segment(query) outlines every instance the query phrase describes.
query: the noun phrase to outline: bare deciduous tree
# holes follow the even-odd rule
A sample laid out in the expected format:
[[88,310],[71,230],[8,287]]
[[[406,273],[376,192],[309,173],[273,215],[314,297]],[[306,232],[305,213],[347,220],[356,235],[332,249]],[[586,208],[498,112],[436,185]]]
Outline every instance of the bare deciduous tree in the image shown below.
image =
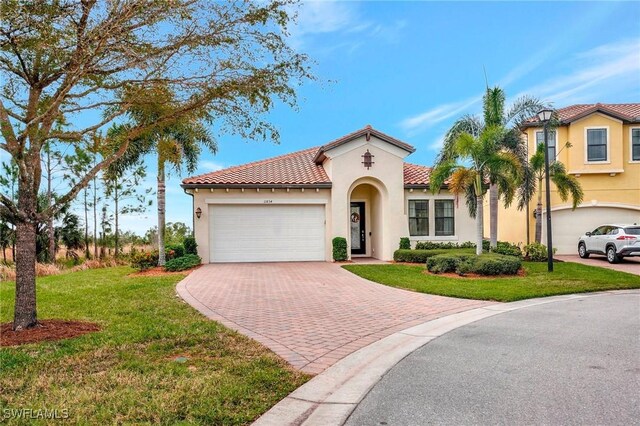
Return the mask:
[[143,108],[148,99],[137,95],[160,82],[177,95],[175,107],[158,117],[154,125],[170,123],[195,110],[206,110],[213,118],[218,129],[233,132],[247,138],[278,138],[278,132],[264,117],[277,100],[295,106],[297,85],[312,77],[307,56],[296,52],[286,44],[287,27],[293,20],[290,1],[244,1],[218,2],[203,0],[50,0],[36,1],[4,0],[0,25],[0,130],[2,134],[0,146],[15,162],[19,170],[17,202],[0,195],[0,209],[15,218],[17,236],[15,330],[36,326],[35,246],[37,226],[74,198],[96,175],[124,154],[132,142],[149,130],[148,123],[131,126],[116,148],[98,162],[64,194],[43,211],[37,211],[37,197],[42,177],[41,153],[47,142],[78,144],[117,121],[134,107]]

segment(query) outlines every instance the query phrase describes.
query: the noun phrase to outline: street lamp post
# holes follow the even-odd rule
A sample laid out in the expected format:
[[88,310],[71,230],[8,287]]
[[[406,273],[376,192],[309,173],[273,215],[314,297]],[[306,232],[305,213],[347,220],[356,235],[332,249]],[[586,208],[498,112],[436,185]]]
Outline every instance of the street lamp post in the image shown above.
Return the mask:
[[537,115],[541,122],[543,122],[544,128],[544,145],[545,149],[544,153],[545,169],[546,215],[547,246],[548,256],[548,271],[553,273],[553,253],[552,234],[551,207],[550,186],[549,163],[548,134],[548,123],[551,118],[553,111],[549,109],[542,109]]

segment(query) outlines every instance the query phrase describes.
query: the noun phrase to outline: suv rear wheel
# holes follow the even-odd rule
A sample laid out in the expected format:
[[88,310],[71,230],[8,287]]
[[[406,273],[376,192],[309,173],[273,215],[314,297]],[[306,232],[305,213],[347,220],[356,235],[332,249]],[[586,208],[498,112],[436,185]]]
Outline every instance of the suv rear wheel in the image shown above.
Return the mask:
[[578,253],[580,257],[584,259],[589,258],[589,254],[584,243],[580,243],[578,247]]
[[620,259],[616,252],[616,250],[615,246],[608,246],[606,250],[606,254],[608,262],[612,264],[618,263]]

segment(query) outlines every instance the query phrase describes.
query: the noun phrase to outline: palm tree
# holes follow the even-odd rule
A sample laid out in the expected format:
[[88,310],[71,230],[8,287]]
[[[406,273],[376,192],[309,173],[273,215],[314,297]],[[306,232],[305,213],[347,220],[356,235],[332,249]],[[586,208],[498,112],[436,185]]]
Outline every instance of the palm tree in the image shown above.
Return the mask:
[[522,168],[518,157],[511,152],[503,151],[497,148],[497,143],[505,138],[505,129],[500,126],[485,126],[478,137],[466,132],[461,133],[449,147],[451,151],[449,159],[440,161],[433,170],[431,174],[431,189],[434,194],[439,191],[443,184],[448,183],[449,190],[457,196],[463,192],[466,196],[470,215],[476,218],[476,254],[482,254],[483,228],[483,200],[488,187],[487,183],[493,180],[502,193],[506,205],[510,204],[515,196],[516,190],[520,182]]
[[215,152],[217,148],[216,143],[200,120],[196,117],[182,120],[169,126],[158,129],[154,136],[157,161],[157,197],[158,219],[158,241],[159,255],[158,266],[163,266],[165,262],[165,242],[166,212],[165,182],[167,163],[180,173],[183,163],[188,174],[195,172],[199,155],[203,146],[208,148],[211,152]]
[[[553,160],[549,166],[549,170],[550,180],[554,183],[563,202],[566,202],[570,196],[572,200],[572,209],[576,209],[579,204],[583,201],[583,192],[580,184],[576,178],[568,174],[563,163]],[[544,155],[544,144],[539,144],[534,155],[530,159],[530,166],[533,176],[533,191],[535,192],[537,183],[537,204],[536,211],[535,242],[541,243],[542,223],[542,194],[543,182],[545,178]]]
[[[165,245],[164,240],[166,204],[166,171],[167,165],[172,166],[176,172],[180,174],[183,164],[188,173],[194,173],[197,167],[197,161],[203,147],[207,148],[210,152],[215,153],[217,149],[217,144],[207,129],[204,123],[212,120],[211,116],[205,111],[195,111],[178,119],[159,126],[152,127],[129,145],[129,150],[117,161],[128,168],[145,155],[152,153],[156,156],[157,174],[158,241],[159,256],[158,267],[165,264]],[[165,85],[159,83],[139,95],[148,101],[143,104],[139,102],[137,107],[129,110],[128,114],[130,121],[119,126],[126,127],[142,127],[151,125],[157,121],[157,117],[167,116],[168,112],[174,109],[179,109],[179,102],[173,92]]]
[[[445,135],[443,147],[436,161],[436,166],[447,161],[456,159],[455,142],[460,135],[465,132],[478,138],[486,127],[495,126],[501,126],[508,130],[499,133],[500,140],[495,141],[496,150],[509,152],[513,154],[519,159],[523,172],[522,187],[518,189],[518,200],[520,201],[533,194],[531,187],[531,180],[527,178],[530,174],[527,165],[527,151],[526,142],[521,138],[518,126],[526,119],[534,115],[547,105],[535,98],[527,96],[519,97],[505,112],[505,92],[499,87],[487,88],[483,100],[483,117],[472,115],[465,115],[455,122]],[[497,184],[497,177],[489,175],[490,187],[490,247],[494,249],[497,245],[498,205],[501,193],[500,188]],[[471,212],[476,210],[476,198],[467,193],[467,203]],[[522,209],[527,204],[518,202],[518,208]]]

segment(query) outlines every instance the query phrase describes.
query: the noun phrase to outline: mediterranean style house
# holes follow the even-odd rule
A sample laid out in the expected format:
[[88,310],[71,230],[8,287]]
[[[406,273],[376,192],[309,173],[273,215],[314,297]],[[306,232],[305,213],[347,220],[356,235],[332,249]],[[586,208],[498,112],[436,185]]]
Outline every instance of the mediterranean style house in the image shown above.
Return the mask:
[[[571,105],[556,111],[560,124],[557,129],[548,131],[550,159],[554,158],[564,164],[568,173],[577,178],[584,192],[584,201],[576,210],[572,210],[571,200],[562,202],[552,182],[551,187],[551,212],[553,244],[559,254],[577,254],[578,237],[588,231],[593,231],[598,225],[616,223],[640,223],[640,103],[624,104],[598,104]],[[536,200],[532,202],[527,211],[519,211],[514,207],[499,211],[498,239],[507,241],[526,243],[528,233],[529,241],[534,241],[535,223],[534,213]],[[544,142],[543,128],[537,117],[524,123],[522,128],[528,144],[529,153],[534,154],[537,145]],[[542,243],[546,244],[546,209],[543,213]],[[567,141],[571,147],[565,147]]]
[[332,239],[337,236],[347,238],[349,255],[391,260],[402,236],[414,241],[425,240],[461,242],[475,240],[475,221],[470,218],[464,202],[459,205],[445,187],[434,196],[429,189],[430,168],[404,162],[405,158],[415,151],[414,147],[368,126],[322,146],[184,179],[182,188],[193,197],[194,229],[199,254],[205,262],[328,261],[332,261]]

